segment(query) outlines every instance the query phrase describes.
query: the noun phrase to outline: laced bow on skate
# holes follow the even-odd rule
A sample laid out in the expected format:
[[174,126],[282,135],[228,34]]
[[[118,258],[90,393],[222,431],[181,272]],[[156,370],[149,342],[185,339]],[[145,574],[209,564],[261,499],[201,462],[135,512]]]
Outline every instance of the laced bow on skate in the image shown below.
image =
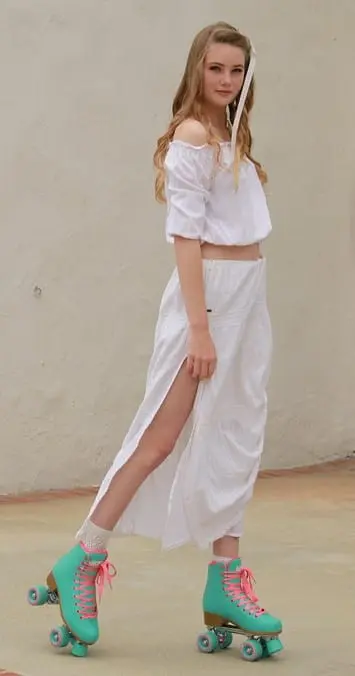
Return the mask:
[[112,564],[106,560],[98,564],[90,560],[84,560],[78,569],[75,584],[75,597],[78,610],[82,619],[95,619],[97,615],[96,590],[97,588],[98,598],[100,603],[105,585],[107,582],[112,590],[112,580],[117,574],[116,568]]
[[255,580],[250,569],[246,568],[241,568],[240,570],[234,571],[225,570],[223,574],[225,588],[229,596],[237,603],[239,607],[243,608],[248,612],[256,617],[258,617],[267,612],[257,604],[258,599],[254,592],[253,587]]
[[104,561],[99,567],[96,579],[96,584],[98,592],[99,601],[100,603],[104,590],[105,585],[107,582],[112,590],[112,579],[117,575],[117,571],[115,567],[108,561]]

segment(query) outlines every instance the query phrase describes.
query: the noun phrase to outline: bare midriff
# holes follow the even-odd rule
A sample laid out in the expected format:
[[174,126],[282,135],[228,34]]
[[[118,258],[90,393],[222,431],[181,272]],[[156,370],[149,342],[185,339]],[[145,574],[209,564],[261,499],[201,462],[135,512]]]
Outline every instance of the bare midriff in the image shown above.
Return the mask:
[[233,245],[217,245],[205,242],[201,246],[201,254],[203,259],[218,260],[257,260],[262,258],[260,243],[255,243],[248,245],[241,246]]

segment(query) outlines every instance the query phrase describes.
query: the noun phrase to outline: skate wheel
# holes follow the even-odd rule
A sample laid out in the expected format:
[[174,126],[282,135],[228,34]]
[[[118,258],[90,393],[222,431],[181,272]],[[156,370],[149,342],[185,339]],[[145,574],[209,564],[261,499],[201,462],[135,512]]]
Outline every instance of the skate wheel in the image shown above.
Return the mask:
[[283,645],[279,638],[272,638],[270,639],[264,639],[263,644],[263,656],[266,657],[270,657],[275,654],[282,651],[283,649]]
[[72,651],[72,655],[76,657],[86,657],[88,653],[88,646],[79,642],[75,642],[73,646]]
[[53,647],[58,648],[66,647],[69,643],[71,638],[70,633],[68,629],[64,624],[51,630],[50,635],[50,642]]
[[47,586],[42,585],[36,586],[29,589],[27,596],[28,603],[33,606],[40,606],[46,604],[48,600],[48,593],[49,591]]
[[242,644],[241,648],[241,652],[242,656],[245,660],[250,661],[250,662],[260,660],[263,656],[263,647],[259,640],[251,639]]
[[231,645],[233,640],[233,636],[231,632],[227,631],[223,631],[217,630],[216,633],[219,643],[219,648],[222,649],[226,649]]
[[203,653],[212,653],[219,649],[220,645],[219,642],[218,637],[212,630],[207,632],[199,635],[197,641],[197,646],[199,651]]

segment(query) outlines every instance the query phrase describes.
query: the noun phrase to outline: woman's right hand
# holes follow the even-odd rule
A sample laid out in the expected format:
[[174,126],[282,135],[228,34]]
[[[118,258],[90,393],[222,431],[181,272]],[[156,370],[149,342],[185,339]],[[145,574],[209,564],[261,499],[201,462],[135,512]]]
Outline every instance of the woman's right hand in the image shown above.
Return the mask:
[[216,367],[217,359],[215,347],[208,328],[190,328],[189,332],[188,343],[187,369],[194,379],[204,380],[210,378],[213,374]]

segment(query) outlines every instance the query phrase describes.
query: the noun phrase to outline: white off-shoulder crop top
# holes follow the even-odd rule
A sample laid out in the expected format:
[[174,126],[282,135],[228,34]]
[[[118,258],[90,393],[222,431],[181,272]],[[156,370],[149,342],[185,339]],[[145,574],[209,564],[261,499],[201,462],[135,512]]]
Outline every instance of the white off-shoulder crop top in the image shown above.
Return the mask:
[[165,189],[167,204],[166,227],[166,237],[168,242],[173,242],[175,235],[219,245],[246,245],[262,241],[270,234],[272,227],[265,194],[253,163],[248,159],[241,161],[238,186],[236,187],[233,171],[231,146],[229,142],[221,143],[221,158],[217,164],[215,148],[207,144],[197,147],[182,141],[175,140],[170,143],[165,160],[165,170],[166,174]]

